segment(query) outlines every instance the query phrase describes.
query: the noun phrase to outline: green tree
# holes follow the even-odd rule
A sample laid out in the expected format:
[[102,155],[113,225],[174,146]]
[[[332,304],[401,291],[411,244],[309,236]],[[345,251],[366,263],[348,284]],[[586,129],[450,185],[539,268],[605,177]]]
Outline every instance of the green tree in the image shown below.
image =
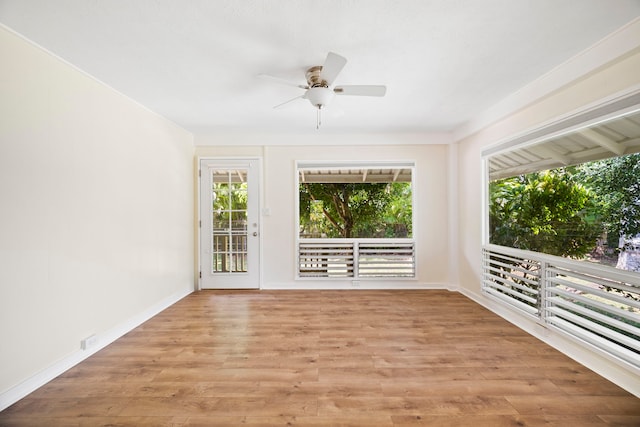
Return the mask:
[[389,183],[388,189],[390,196],[390,201],[384,214],[384,222],[386,225],[384,237],[394,238],[395,237],[408,237],[412,236],[412,193],[411,186],[407,183],[396,183]]
[[593,200],[593,194],[583,185],[575,181],[567,170],[560,169],[551,171],[538,172],[522,176],[495,181],[490,184],[490,241],[495,244],[544,253],[580,259],[593,249],[602,229],[596,214],[597,205]]
[[619,237],[640,235],[640,154],[633,154],[627,156],[611,158],[585,164],[578,166],[578,179],[591,188],[598,200],[603,218],[603,224],[607,232],[609,247],[618,247]]
[[223,182],[221,183],[214,183],[212,187],[212,209],[216,214],[214,217],[214,228],[226,228],[230,226],[236,229],[241,229],[246,227],[246,213],[244,212],[247,208],[247,199],[248,195],[246,183],[230,183]]
[[[299,200],[301,233],[309,232],[322,234],[328,237],[341,237],[345,238],[360,237],[395,237],[394,231],[398,228],[402,228],[406,234],[411,232],[411,218],[410,211],[407,218],[406,205],[410,207],[411,191],[409,183],[301,183],[299,190]],[[318,212],[322,212],[322,218],[319,218]],[[405,210],[401,213],[403,205]],[[389,222],[392,216],[393,220]]]

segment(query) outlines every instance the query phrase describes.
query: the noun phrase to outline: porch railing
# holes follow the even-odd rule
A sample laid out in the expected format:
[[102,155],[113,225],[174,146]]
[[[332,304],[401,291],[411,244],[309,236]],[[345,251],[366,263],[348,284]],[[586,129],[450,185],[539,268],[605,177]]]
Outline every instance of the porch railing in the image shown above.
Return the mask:
[[411,278],[415,277],[415,244],[412,240],[404,239],[301,239],[298,245],[298,276],[302,278]]
[[508,305],[535,318],[549,327],[560,331],[640,368],[640,274],[616,269],[586,262],[494,245],[486,245],[483,250],[483,269],[482,286],[483,292]]

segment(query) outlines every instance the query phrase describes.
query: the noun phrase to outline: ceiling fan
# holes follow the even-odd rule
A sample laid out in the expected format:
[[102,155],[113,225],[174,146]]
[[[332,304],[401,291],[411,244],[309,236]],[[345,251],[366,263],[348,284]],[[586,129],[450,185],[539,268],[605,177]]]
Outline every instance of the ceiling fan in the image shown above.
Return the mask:
[[334,95],[369,96],[383,97],[386,92],[386,86],[382,85],[349,85],[335,86],[334,81],[347,63],[347,59],[333,52],[329,52],[322,66],[313,66],[306,70],[305,77],[308,84],[300,84],[265,74],[260,74],[260,77],[267,78],[285,84],[297,87],[306,91],[301,95],[277,105],[273,108],[279,108],[289,103],[298,99],[307,99],[317,110],[317,124],[316,128],[320,128],[321,120],[320,112],[332,99]]

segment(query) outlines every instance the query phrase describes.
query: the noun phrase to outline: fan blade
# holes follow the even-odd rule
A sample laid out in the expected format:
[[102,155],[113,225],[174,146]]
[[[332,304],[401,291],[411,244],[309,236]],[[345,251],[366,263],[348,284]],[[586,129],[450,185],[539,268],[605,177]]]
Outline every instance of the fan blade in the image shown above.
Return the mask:
[[305,94],[295,97],[284,102],[273,107],[274,109],[278,109],[283,107],[288,104],[298,99],[300,99],[305,98],[306,92],[305,93]]
[[334,87],[334,92],[338,95],[370,96],[376,96],[381,97],[385,95],[386,91],[386,86],[382,85],[348,85],[344,86]]
[[274,81],[281,84],[297,87],[303,89],[309,89],[308,85],[297,84],[297,83],[277,77],[265,74],[259,74],[258,77],[260,78],[269,80]]
[[339,55],[329,51],[324,64],[322,67],[321,76],[322,80],[325,80],[330,87],[338,75],[346,64],[347,60],[343,57]]

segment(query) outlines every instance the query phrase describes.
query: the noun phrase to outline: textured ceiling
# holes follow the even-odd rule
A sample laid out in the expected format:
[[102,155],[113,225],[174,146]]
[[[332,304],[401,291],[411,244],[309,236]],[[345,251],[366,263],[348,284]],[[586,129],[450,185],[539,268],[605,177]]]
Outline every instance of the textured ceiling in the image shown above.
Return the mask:
[[322,132],[446,132],[454,129],[640,15],[639,0],[187,0],[0,0],[1,23],[159,114],[196,133],[229,131],[305,133],[315,132],[316,111],[306,100],[298,100],[279,110],[272,107],[303,93],[301,89],[257,78],[261,72],[303,84],[307,67],[321,65],[329,50],[349,59],[336,84],[386,84],[388,94],[383,98],[337,96],[324,112]]

